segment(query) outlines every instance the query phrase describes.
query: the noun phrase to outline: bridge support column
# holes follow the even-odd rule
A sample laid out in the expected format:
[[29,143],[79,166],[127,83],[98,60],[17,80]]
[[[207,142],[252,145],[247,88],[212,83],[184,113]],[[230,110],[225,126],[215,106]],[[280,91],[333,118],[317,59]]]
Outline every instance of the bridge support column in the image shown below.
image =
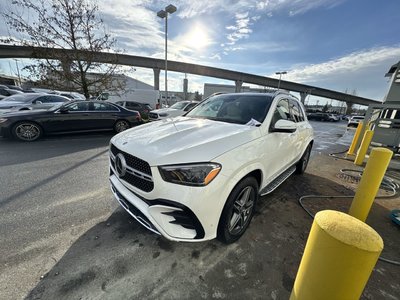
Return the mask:
[[237,80],[235,82],[235,92],[237,93],[241,92],[243,81]]
[[308,94],[309,93],[304,92],[300,92],[301,101],[304,105],[305,104],[305,100]]
[[156,68],[153,69],[154,75],[154,90],[159,90],[160,74],[160,69]]

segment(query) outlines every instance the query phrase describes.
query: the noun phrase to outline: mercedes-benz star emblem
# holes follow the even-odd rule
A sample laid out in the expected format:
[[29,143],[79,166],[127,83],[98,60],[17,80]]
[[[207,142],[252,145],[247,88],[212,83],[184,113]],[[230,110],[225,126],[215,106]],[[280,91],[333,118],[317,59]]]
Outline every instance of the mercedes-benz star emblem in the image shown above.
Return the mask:
[[118,153],[115,160],[115,166],[116,172],[119,177],[123,177],[126,173],[126,169],[127,165],[126,166],[126,161],[122,153]]

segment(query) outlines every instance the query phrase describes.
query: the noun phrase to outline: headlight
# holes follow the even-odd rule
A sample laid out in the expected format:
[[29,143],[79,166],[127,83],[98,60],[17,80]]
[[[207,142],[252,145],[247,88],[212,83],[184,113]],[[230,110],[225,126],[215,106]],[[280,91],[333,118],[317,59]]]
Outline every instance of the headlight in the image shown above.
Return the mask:
[[201,163],[197,164],[176,165],[172,166],[162,166],[158,167],[162,177],[164,181],[183,185],[196,186],[206,186],[217,176],[221,169],[221,165],[216,163]]
[[9,119],[4,118],[0,118],[0,124],[5,122]]

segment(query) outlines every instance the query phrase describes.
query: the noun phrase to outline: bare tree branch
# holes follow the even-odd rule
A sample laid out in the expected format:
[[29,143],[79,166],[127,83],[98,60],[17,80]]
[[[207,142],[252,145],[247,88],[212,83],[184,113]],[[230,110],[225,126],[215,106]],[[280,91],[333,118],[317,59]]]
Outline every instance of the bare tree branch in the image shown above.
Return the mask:
[[[105,32],[102,20],[98,16],[98,5],[87,0],[15,0],[12,2],[14,7],[13,11],[2,13],[10,30],[22,35],[21,40],[24,45],[52,48],[71,49],[77,51],[70,57],[60,57],[56,60],[52,59],[38,60],[36,64],[27,66],[24,69],[30,72],[31,76],[47,86],[57,89],[66,89],[82,92],[87,98],[92,93],[96,93],[100,90],[110,89],[115,81],[115,75],[118,69],[117,65],[113,63],[107,65],[94,62],[92,52],[107,51],[112,49],[116,42],[109,34]],[[0,40],[7,43],[15,43],[14,38]],[[89,51],[82,56],[81,50]],[[26,19],[26,12],[30,17]],[[123,84],[116,83],[117,87]],[[19,14],[18,9],[22,10]],[[31,18],[35,19],[32,23]]]

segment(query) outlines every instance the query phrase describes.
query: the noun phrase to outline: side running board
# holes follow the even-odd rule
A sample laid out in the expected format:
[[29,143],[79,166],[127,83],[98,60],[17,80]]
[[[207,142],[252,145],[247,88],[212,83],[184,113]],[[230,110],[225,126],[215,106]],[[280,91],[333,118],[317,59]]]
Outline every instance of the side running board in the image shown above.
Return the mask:
[[278,187],[288,178],[295,172],[296,168],[296,166],[293,166],[291,167],[285,171],[275,179],[269,184],[260,191],[260,195],[263,196],[268,194],[272,192]]

